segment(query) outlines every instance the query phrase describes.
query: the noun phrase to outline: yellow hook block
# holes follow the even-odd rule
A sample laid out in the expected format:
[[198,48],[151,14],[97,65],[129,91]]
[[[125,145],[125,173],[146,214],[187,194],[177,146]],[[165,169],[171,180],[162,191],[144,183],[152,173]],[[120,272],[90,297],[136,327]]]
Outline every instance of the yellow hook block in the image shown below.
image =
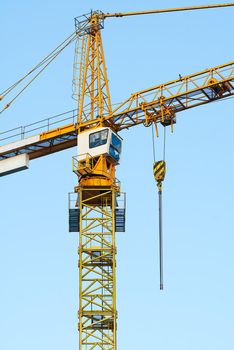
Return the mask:
[[154,162],[153,170],[154,172],[154,176],[157,183],[162,183],[160,182],[164,181],[166,172],[166,162],[163,160],[159,161]]

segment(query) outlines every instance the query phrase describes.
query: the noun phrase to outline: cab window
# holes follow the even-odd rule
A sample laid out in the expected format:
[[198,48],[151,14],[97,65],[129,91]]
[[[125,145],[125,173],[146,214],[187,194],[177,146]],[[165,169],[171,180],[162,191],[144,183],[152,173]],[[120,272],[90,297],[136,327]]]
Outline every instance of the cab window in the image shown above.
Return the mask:
[[111,144],[117,151],[119,153],[121,153],[121,145],[122,143],[120,139],[113,133],[112,135]]
[[110,155],[117,161],[119,161],[120,157],[121,149],[121,145],[122,143],[120,139],[114,134],[112,134],[111,140],[110,151]]
[[108,133],[108,129],[106,129],[90,134],[89,137],[89,148],[93,148],[96,147],[103,145],[107,143]]

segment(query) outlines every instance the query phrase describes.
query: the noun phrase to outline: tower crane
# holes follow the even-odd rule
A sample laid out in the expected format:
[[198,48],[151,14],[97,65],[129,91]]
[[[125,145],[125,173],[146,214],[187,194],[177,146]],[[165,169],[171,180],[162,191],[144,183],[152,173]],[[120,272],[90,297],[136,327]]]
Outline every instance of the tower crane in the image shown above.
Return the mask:
[[[204,6],[199,6],[159,10],[122,13],[104,13],[97,11],[75,19],[75,32],[41,62],[10,88],[1,93],[0,100],[4,100],[20,84],[33,73],[33,78],[2,108],[2,112],[11,106],[14,101],[64,48],[76,39],[73,87],[73,97],[78,101],[78,108],[33,124],[1,133],[0,138],[3,143],[0,147],[0,176],[27,169],[31,160],[73,147],[78,145],[78,154],[73,159],[73,172],[78,176],[78,183],[73,193],[69,194],[69,232],[79,232],[79,321],[78,327],[80,335],[79,350],[103,349],[117,350],[116,334],[117,326],[116,287],[116,252],[115,233],[125,231],[125,193],[121,192],[120,182],[116,177],[116,167],[120,161],[122,144],[121,131],[139,125],[149,126],[153,125],[157,134],[159,125],[173,129],[178,113],[193,108],[230,97],[234,95],[234,61],[189,75],[133,93],[124,101],[114,108],[111,102],[105,59],[101,36],[101,31],[104,27],[104,20],[108,18],[150,14],[166,12],[187,11],[234,6],[234,3]],[[161,204],[162,184],[165,174],[165,161],[159,161],[154,164],[155,177],[159,191],[159,202]]]

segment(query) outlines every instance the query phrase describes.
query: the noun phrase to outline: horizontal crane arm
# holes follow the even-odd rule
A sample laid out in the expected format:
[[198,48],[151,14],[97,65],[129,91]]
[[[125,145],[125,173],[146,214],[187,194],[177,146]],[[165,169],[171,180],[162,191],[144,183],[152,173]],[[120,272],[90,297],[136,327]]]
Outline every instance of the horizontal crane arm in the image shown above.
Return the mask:
[[[174,122],[175,115],[179,112],[192,108],[230,97],[234,95],[234,61],[226,64],[212,68],[190,75],[159,85],[134,93],[114,110],[112,115],[107,115],[99,116],[95,119],[79,124],[77,122],[77,110],[70,111],[59,115],[25,127],[11,130],[0,134],[0,174],[6,174],[13,171],[8,171],[8,158],[14,158],[19,169],[23,168],[25,163],[30,160],[72,147],[77,146],[77,134],[88,129],[93,129],[102,126],[107,126],[118,132],[124,129],[141,124],[148,125],[153,122],[156,123],[161,122],[167,125]],[[6,163],[6,171],[1,171],[1,166],[5,167]],[[21,166],[19,160],[21,156],[23,160]]]
[[116,131],[131,127],[142,123],[146,124],[152,122],[162,122],[164,118],[173,118],[176,113],[198,106],[229,97],[234,95],[234,88],[233,84],[234,78],[234,61],[226,64],[212,68],[190,75],[174,80],[164,84],[159,85],[134,93],[114,110],[112,116],[106,118],[106,123],[110,122],[110,126],[114,127]]
[[103,15],[104,18],[119,17],[133,16],[140,15],[152,14],[165,13],[172,12],[187,11],[198,10],[209,9],[226,7],[230,7],[234,6],[234,3],[227,3],[223,4],[204,5],[198,6],[192,6],[176,8],[172,8],[157,10],[142,11],[134,12],[113,13],[107,13]]

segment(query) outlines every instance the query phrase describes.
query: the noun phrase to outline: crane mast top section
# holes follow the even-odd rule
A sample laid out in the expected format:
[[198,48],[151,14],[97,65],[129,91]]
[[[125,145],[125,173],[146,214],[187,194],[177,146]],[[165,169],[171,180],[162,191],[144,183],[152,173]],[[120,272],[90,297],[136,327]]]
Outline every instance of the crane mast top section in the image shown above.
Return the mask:
[[88,16],[83,19],[76,18],[75,21],[76,32],[78,37],[76,45],[74,65],[73,84],[73,96],[78,102],[78,123],[93,121],[97,116],[107,115],[112,115],[112,110],[107,72],[102,41],[100,28],[101,30],[104,26],[103,21],[104,21],[103,16],[100,11],[97,11]]
[[[234,3],[218,4],[199,6],[194,6],[156,10],[119,13],[104,13],[100,11],[95,11],[83,16],[75,18],[75,23],[76,33],[78,37],[74,66],[73,89],[73,96],[78,102],[78,124],[95,123],[99,119],[100,126],[106,126],[106,116],[110,122],[108,126],[114,128],[116,132],[123,128],[122,117],[120,117],[121,126],[117,125],[119,120],[113,117],[110,95],[107,73],[101,37],[101,31],[104,27],[104,19],[112,17],[122,17],[139,15],[154,14],[169,12],[187,11],[209,9],[234,6]],[[135,110],[134,115],[138,118],[141,112],[136,110],[139,106],[138,103],[142,103],[142,108],[146,101],[142,99],[143,93],[139,93],[134,97],[130,99],[130,107],[128,104],[127,110],[135,104]],[[170,101],[167,105],[160,103],[160,108],[166,109],[167,115],[169,110],[175,112],[179,108],[175,108],[175,101]],[[192,99],[184,101],[182,97],[178,99],[181,108],[188,108]],[[162,87],[153,99],[155,100],[156,96],[162,100],[167,97],[162,94]],[[200,90],[202,96],[211,100],[214,98],[213,94],[207,94]],[[147,114],[152,112],[147,104]],[[119,113],[119,107],[114,111]],[[186,93],[190,86],[186,86]],[[185,84],[190,82],[189,78]],[[131,123],[126,124],[128,128]],[[196,88],[196,84],[194,84],[193,88]],[[80,131],[84,130],[81,126]]]
[[97,10],[97,11],[86,14],[75,18],[75,27],[77,35],[81,37],[84,35],[89,35],[98,31],[104,28],[104,18],[105,20],[104,13],[101,11]]

